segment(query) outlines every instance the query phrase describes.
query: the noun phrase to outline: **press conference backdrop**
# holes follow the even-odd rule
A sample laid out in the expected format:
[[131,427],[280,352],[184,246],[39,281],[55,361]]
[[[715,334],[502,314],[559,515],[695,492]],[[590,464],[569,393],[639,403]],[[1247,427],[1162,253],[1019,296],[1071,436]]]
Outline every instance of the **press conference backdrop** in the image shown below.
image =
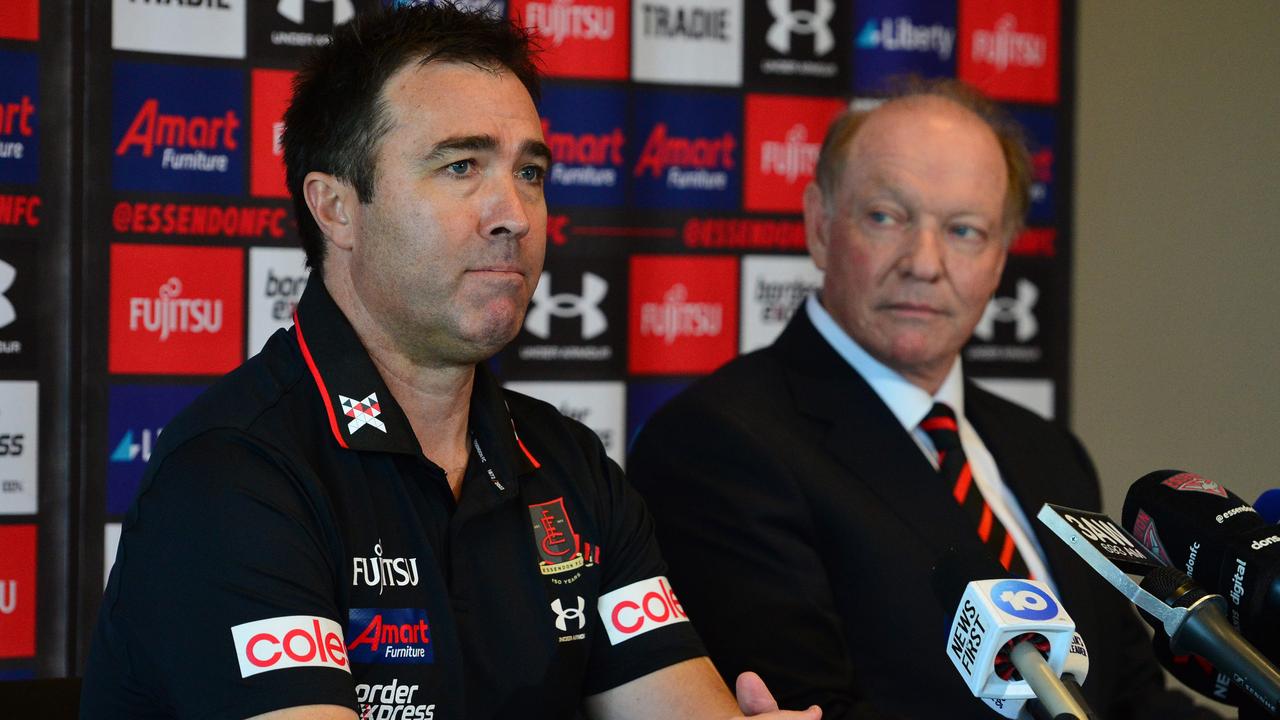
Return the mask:
[[[872,106],[890,76],[906,73],[963,78],[1006,105],[1024,125],[1033,148],[1034,182],[1030,227],[1016,242],[1002,283],[964,356],[970,373],[1050,417],[1067,408],[1072,27],[1071,0],[512,0],[469,3],[520,19],[542,39],[547,80],[539,109],[554,161],[546,185],[549,216],[547,264],[520,335],[492,364],[509,386],[550,401],[599,432],[610,455],[625,465],[626,442],[655,408],[690,382],[738,354],[768,344],[820,278],[805,254],[801,202],[827,122],[851,102]],[[285,327],[308,279],[283,178],[279,138],[292,75],[308,48],[325,43],[333,25],[372,8],[353,0],[204,0],[196,2],[4,0],[0,5],[0,556],[0,679],[74,674],[81,665],[124,515],[162,427],[210,382],[257,351],[272,332]]]

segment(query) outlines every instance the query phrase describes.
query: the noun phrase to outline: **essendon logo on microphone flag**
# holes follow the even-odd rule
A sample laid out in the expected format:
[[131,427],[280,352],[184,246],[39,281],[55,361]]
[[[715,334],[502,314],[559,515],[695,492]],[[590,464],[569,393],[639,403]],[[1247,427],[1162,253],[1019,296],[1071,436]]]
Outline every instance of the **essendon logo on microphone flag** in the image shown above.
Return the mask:
[[36,526],[29,524],[0,526],[0,595],[0,658],[34,657],[36,648]]
[[114,68],[114,92],[111,141],[113,150],[112,179],[115,189],[164,192],[212,193],[234,195],[243,193],[245,142],[244,81],[242,72],[234,70],[117,62]]
[[512,0],[510,8],[511,16],[530,29],[543,45],[542,68],[547,76],[623,80],[628,77],[630,46],[630,24],[628,4],[625,0]]
[[995,99],[1030,102],[1055,103],[1059,96],[1059,34],[1060,16],[1058,0],[960,0],[958,8],[960,47],[957,65],[957,76]]
[[0,51],[0,76],[5,77],[0,87],[0,183],[36,183],[39,175],[39,64],[36,54]]
[[111,249],[109,373],[221,374],[235,367],[242,360],[243,249],[231,248],[114,244]]
[[250,194],[256,197],[288,198],[289,194],[286,183],[281,140],[283,131],[283,116],[291,96],[291,84],[294,73],[290,71],[256,69],[252,71],[251,81],[253,102],[251,113],[251,159]]
[[737,333],[738,260],[727,257],[635,256],[631,260],[630,288],[629,367],[632,374],[698,374],[710,372],[736,355]]
[[1208,494],[1224,498],[1228,498],[1228,493],[1224,487],[1215,481],[1190,473],[1181,473],[1163,480],[1161,484],[1178,491],[1197,492]]
[[635,204],[644,207],[695,209],[736,209],[740,201],[741,168],[742,106],[739,97],[669,92],[643,92],[637,94],[635,109],[635,133],[632,142],[638,146],[633,172]]
[[813,179],[818,154],[828,124],[845,106],[839,99],[811,98],[774,95],[747,95],[745,122],[746,152],[744,205],[747,210],[801,213],[804,186]]

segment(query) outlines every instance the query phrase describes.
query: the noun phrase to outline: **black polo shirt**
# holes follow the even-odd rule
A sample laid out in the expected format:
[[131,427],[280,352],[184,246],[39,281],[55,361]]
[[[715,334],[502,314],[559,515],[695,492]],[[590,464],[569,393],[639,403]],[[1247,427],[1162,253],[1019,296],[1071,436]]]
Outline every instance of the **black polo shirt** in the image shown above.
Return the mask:
[[318,703],[350,706],[369,719],[572,718],[584,697],[705,652],[667,584],[647,511],[592,432],[544,403],[500,388],[483,366],[477,366],[470,412],[471,454],[459,501],[455,502],[442,470],[423,455],[411,428],[348,322],[316,277],[300,301],[294,329],[274,335],[261,353],[221,380],[164,429],[124,528],[86,667],[82,706],[85,717],[244,717],[284,707]]

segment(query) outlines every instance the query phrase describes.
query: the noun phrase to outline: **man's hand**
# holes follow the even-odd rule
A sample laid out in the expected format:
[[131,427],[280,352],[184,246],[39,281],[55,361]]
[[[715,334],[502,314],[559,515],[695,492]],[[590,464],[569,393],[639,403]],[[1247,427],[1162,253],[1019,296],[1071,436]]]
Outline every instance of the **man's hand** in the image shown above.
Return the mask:
[[822,713],[821,709],[815,705],[803,711],[780,711],[776,702],[762,679],[755,672],[743,672],[736,680],[736,697],[744,718],[769,718],[799,720],[820,720]]

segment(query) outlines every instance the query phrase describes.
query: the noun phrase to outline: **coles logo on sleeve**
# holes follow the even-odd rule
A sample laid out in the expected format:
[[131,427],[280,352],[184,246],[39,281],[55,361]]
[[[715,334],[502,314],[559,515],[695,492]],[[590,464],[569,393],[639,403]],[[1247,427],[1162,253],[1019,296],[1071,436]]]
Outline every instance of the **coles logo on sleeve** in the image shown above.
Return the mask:
[[137,493],[147,463],[163,428],[177,413],[191,403],[203,390],[204,386],[172,385],[112,385],[108,391],[108,434],[107,513],[114,516],[123,515]]
[[970,83],[991,97],[1005,100],[1052,103],[1059,99],[1059,4],[1057,0],[959,0],[959,22],[961,41],[957,72],[959,78]]
[[571,77],[622,80],[627,78],[628,70],[630,25],[626,0],[512,0],[510,13],[538,37],[544,48],[541,58],[545,75],[552,77]]
[[[37,470],[39,414],[38,383],[34,381],[0,381],[0,515],[33,515],[38,510],[38,477]],[[0,555],[5,546],[0,543]]]
[[747,96],[745,132],[746,144],[744,206],[747,210],[801,213],[804,187],[813,179],[819,151],[828,125],[844,108],[844,103],[837,99],[752,94]]
[[688,617],[674,593],[666,576],[657,576],[639,581],[602,595],[598,601],[598,610],[611,644],[617,645],[639,635],[667,626],[682,622],[688,622]]
[[0,86],[0,183],[36,183],[39,176],[39,115],[37,110],[39,102],[39,64],[36,54],[0,51],[0,74],[6,79]]
[[552,163],[546,182],[547,204],[556,208],[572,205],[595,206],[619,206],[624,203],[627,184],[627,136],[624,129],[627,125],[627,97],[625,91],[615,88],[570,88],[549,84],[544,88],[540,106],[543,134],[552,154]]
[[0,658],[34,657],[36,648],[36,526],[31,524],[0,526],[0,583]]
[[854,10],[854,90],[863,93],[883,92],[885,80],[894,76],[914,74],[926,77],[954,76],[956,59],[956,11],[954,3],[940,3],[935,0],[858,0]]
[[266,672],[297,667],[328,667],[350,673],[341,626],[336,622],[327,618],[297,615],[272,618],[233,626],[231,631],[242,678]]
[[242,194],[245,147],[244,78],[239,70],[117,62],[114,67],[114,93],[112,117],[113,186],[121,190],[231,194]]
[[223,374],[241,363],[243,250],[236,248],[112,244],[108,367],[111,373],[149,373],[186,375]]
[[429,664],[434,662],[434,646],[431,640],[430,624],[425,610],[416,608],[350,608],[346,634],[351,640],[346,650],[351,662],[363,664]]
[[256,197],[288,198],[289,194],[286,183],[283,156],[282,137],[284,125],[283,116],[291,97],[291,84],[294,73],[290,71],[256,69],[251,72],[252,103],[251,118],[251,151],[250,194]]
[[[35,41],[39,39],[39,0],[4,0],[0,5],[0,38]],[[6,81],[13,79],[6,75]]]
[[636,99],[635,118],[637,131],[632,135],[640,145],[633,170],[635,202],[638,206],[680,209],[734,209],[740,204],[742,103],[739,97],[702,95],[673,92],[639,92]]
[[112,48],[122,50],[231,58],[243,58],[245,54],[245,4],[250,0],[201,0],[182,2],[139,2],[135,0],[113,0],[112,27]]
[[736,355],[738,268],[738,260],[731,257],[635,256],[631,259],[630,292],[629,369],[633,374],[702,374],[713,370]]
[[738,86],[742,84],[743,8],[741,0],[635,0],[632,4],[633,42],[632,47],[632,76],[634,80],[660,83]]

